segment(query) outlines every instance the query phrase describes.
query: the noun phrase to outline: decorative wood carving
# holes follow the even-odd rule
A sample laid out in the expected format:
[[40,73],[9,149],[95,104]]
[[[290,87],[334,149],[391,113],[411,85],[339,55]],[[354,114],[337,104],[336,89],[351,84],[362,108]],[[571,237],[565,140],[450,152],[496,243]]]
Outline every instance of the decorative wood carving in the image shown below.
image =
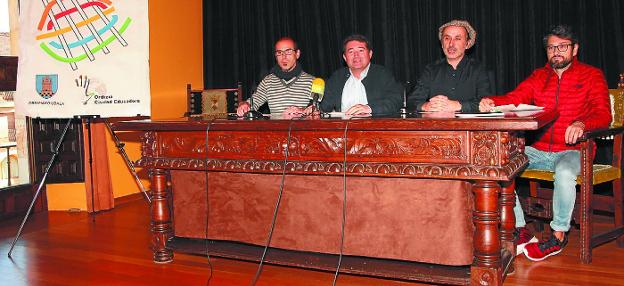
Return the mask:
[[[396,138],[384,137],[380,139],[371,136],[349,140],[347,159],[347,173],[353,175],[409,176],[423,175],[441,178],[470,177],[507,180],[510,176],[515,174],[515,170],[526,163],[526,157],[510,148],[518,145],[516,140],[507,133],[501,136],[494,131],[472,135],[474,142],[472,151],[476,154],[472,164],[465,164],[469,153],[463,132],[458,136],[414,135]],[[222,134],[208,138],[209,156],[206,156],[206,138],[199,132],[159,132],[158,143],[153,132],[147,132],[144,137],[143,156],[137,165],[147,167],[163,167],[177,169],[227,171],[270,173],[280,171],[283,167],[284,151],[279,149],[286,144],[286,138],[237,136]],[[314,139],[304,136],[296,135],[291,140],[287,172],[302,173],[337,174],[342,172],[343,156],[341,149],[343,139],[324,137]],[[501,154],[505,154],[499,159],[494,148],[499,144],[503,146]],[[396,163],[385,163],[367,162],[372,159],[379,161],[399,161]],[[227,156],[233,159],[219,159]],[[431,162],[429,163],[410,163],[412,162]],[[502,142],[497,142],[498,138],[502,138]],[[506,164],[498,165],[499,161]]]
[[500,142],[499,132],[491,131],[479,131],[471,133],[471,137],[473,149],[472,153],[474,154],[472,164],[480,166],[493,166],[499,164],[499,157],[497,146]]
[[[355,132],[347,139],[348,145],[346,171],[347,175],[401,177],[424,176],[435,178],[461,178],[501,180],[509,180],[527,161],[526,156],[518,152],[519,141],[509,132],[405,132],[398,134],[391,132]],[[218,132],[208,135],[208,152],[206,152],[206,134],[202,132],[147,132],[144,137],[143,156],[139,162],[138,166],[177,169],[268,173],[279,172],[284,168],[284,148],[288,140],[283,132],[234,132],[230,133]],[[339,132],[309,132],[309,134],[294,134],[290,141],[288,162],[286,168],[287,172],[305,174],[340,175],[343,171],[344,155],[344,141]],[[468,158],[471,152],[474,154],[471,165]],[[467,138],[471,138],[472,144],[469,144]]]
[[[348,158],[368,158],[372,155],[396,159],[407,162],[415,161],[421,158],[430,158],[437,161],[464,163],[468,162],[468,147],[467,133],[443,132],[398,133],[388,132],[354,132],[347,137]],[[282,159],[284,155],[284,147],[288,140],[287,135],[283,132],[264,132],[251,134],[247,132],[216,132],[208,133],[208,153],[210,158],[241,158],[248,157],[268,159]],[[344,150],[344,140],[340,131],[327,132],[305,133],[293,134],[290,139],[289,156],[294,160],[326,158],[342,158]],[[159,150],[163,151],[162,155],[167,157],[171,154],[177,154],[176,157],[199,158],[206,158],[206,135],[198,132],[168,132],[159,139]]]
[[142,155],[143,158],[148,157],[155,157],[156,155],[156,133],[153,131],[148,131],[150,132],[146,132],[140,137],[143,141],[143,143],[141,147]]
[[[424,176],[434,178],[461,178],[501,180],[508,180],[516,173],[519,168],[528,162],[525,156],[514,156],[506,166],[499,167],[493,166],[476,166],[411,163],[382,163],[350,162],[347,157],[347,175],[402,177]],[[154,167],[172,169],[226,171],[265,173],[277,173],[283,170],[283,160],[262,161],[258,160],[229,160],[207,159],[177,158],[154,158],[144,157],[137,162],[137,166],[148,167]],[[305,162],[289,161],[286,167],[287,173],[306,174],[335,175],[343,175],[343,162]]]
[[501,269],[494,269],[482,267],[478,267],[474,266],[476,267],[471,267],[471,285],[485,286],[498,285],[503,285],[503,279],[501,273],[502,273]]

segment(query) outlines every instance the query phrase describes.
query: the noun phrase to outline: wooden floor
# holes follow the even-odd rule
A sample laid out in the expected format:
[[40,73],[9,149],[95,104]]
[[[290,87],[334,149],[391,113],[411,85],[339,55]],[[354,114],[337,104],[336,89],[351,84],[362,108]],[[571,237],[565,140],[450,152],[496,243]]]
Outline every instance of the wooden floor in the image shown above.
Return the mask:
[[[208,260],[202,257],[176,253],[174,262],[167,264],[154,264],[151,259],[148,208],[144,201],[134,201],[117,207],[113,211],[97,214],[95,223],[86,213],[52,212],[34,215],[28,222],[24,234],[17,244],[11,259],[6,255],[19,223],[18,219],[0,222],[0,285],[181,285],[248,285],[257,268],[257,264],[226,259],[210,258],[214,271],[209,284],[207,284],[210,271]],[[613,241],[594,250],[594,263],[585,266],[578,261],[578,230],[573,230],[569,246],[559,255],[542,262],[531,262],[522,256],[518,256],[515,273],[507,277],[505,285],[624,285],[624,249],[616,247]],[[332,285],[333,273],[322,272],[266,265],[257,285]],[[422,285],[403,281],[395,281],[340,274],[337,285]]]

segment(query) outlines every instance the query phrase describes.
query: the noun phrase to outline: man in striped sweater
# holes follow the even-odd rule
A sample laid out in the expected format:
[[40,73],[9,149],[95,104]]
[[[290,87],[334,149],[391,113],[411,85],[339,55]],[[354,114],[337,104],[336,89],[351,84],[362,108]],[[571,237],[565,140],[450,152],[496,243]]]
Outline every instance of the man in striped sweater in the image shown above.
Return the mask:
[[300,56],[300,52],[295,41],[291,38],[287,37],[283,37],[275,43],[275,57],[277,65],[273,67],[268,75],[261,81],[253,95],[253,106],[251,106],[249,99],[238,106],[237,115],[242,116],[251,109],[258,110],[264,103],[268,102],[270,113],[280,115],[291,112],[301,112],[301,108],[305,108],[310,102],[312,98],[311,91],[311,87],[314,77],[303,71],[297,60]]
[[606,81],[603,74],[599,69],[581,62],[576,58],[579,47],[578,39],[569,26],[560,25],[552,27],[545,35],[543,41],[548,61],[545,66],[537,69],[514,90],[503,96],[486,97],[480,101],[480,111],[489,111],[496,105],[515,104],[533,104],[558,111],[559,115],[553,124],[548,125],[534,144],[525,148],[525,152],[529,160],[529,168],[554,171],[553,212],[553,219],[550,225],[554,233],[549,239],[539,242],[526,228],[523,210],[518,200],[514,209],[516,220],[516,234],[517,254],[524,252],[527,258],[538,261],[561,252],[567,243],[567,235],[576,198],[576,179],[580,171],[580,156],[578,140],[585,131],[608,127],[611,119],[610,105]]

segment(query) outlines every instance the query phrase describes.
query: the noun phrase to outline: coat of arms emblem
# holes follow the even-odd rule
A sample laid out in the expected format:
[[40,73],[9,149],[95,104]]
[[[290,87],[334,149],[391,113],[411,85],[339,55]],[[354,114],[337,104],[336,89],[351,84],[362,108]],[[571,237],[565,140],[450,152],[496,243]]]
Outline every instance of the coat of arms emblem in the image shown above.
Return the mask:
[[58,87],[58,74],[52,75],[36,75],[36,89],[38,94],[45,99],[49,99],[56,94]]

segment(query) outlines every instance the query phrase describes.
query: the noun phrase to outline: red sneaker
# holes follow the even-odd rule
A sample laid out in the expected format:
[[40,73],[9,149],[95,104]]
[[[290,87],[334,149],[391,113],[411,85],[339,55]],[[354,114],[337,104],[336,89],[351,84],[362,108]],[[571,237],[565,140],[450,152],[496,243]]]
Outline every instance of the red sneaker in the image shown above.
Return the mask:
[[564,236],[564,240],[560,241],[553,235],[547,240],[542,242],[536,243],[531,243],[526,245],[524,251],[525,256],[529,259],[533,261],[540,261],[546,259],[547,257],[555,255],[561,252],[568,242],[567,235]]
[[532,234],[528,228],[524,227],[519,227],[515,229],[514,234],[514,239],[516,246],[516,255],[520,254],[524,251],[525,247],[528,243],[533,243],[538,242],[538,239],[534,236]]

